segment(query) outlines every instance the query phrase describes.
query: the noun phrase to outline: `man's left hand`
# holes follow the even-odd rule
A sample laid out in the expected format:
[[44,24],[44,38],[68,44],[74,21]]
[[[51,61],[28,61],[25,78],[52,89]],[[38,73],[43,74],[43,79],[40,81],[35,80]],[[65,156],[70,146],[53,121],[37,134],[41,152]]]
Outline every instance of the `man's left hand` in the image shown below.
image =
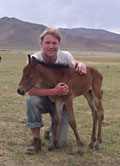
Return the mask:
[[86,74],[87,73],[87,69],[85,64],[81,62],[76,61],[78,62],[76,62],[75,71],[77,72],[81,75]]

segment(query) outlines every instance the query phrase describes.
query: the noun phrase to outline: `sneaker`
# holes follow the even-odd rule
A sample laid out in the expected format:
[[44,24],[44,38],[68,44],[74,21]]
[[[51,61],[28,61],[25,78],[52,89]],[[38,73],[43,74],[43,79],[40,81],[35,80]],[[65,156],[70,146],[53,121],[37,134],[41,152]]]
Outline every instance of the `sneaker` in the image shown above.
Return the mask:
[[26,154],[36,154],[40,152],[41,150],[41,142],[40,138],[35,138],[31,141],[31,145],[30,143],[29,147],[26,148]]
[[47,129],[44,133],[44,138],[48,140],[49,140],[50,129]]

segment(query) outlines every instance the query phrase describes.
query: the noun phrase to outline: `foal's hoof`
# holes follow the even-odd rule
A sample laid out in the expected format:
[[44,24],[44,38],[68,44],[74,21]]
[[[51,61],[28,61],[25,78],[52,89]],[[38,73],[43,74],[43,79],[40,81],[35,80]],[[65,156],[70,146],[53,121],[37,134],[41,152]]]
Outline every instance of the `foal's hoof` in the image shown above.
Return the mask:
[[77,153],[81,158],[83,155],[83,151],[78,151]]
[[95,145],[94,150],[98,151],[99,150],[99,146],[97,145]]
[[89,144],[89,149],[93,149],[93,144]]
[[48,151],[52,151],[55,147],[51,145],[48,147]]

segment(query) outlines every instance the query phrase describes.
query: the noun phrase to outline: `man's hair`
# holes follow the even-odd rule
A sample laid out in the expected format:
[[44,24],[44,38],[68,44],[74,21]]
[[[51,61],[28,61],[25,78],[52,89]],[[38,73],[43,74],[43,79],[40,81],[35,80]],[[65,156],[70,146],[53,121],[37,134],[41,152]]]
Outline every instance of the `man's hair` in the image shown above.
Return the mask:
[[49,27],[50,28],[46,28],[40,36],[40,40],[43,41],[44,37],[47,35],[51,35],[55,37],[60,43],[61,39],[61,36],[59,30],[57,28],[53,28]]

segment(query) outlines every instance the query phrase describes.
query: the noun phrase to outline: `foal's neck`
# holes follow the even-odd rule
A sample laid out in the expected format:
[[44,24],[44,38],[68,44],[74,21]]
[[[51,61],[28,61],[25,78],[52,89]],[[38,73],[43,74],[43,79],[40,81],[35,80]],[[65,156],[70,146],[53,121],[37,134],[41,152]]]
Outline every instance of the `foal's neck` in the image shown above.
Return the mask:
[[36,71],[37,69],[38,73],[39,80],[46,84],[52,85],[56,85],[59,81],[59,77],[60,73],[58,75],[58,71],[54,69],[51,67],[50,67],[43,65],[39,64],[36,66]]

